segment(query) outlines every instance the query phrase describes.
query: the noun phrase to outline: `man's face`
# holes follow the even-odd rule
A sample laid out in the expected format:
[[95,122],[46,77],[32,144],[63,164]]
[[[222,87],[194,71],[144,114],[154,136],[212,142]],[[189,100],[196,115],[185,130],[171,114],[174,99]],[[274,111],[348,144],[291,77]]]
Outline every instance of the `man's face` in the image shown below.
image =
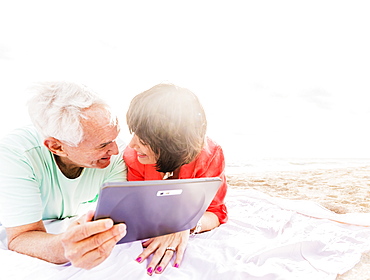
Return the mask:
[[68,162],[76,166],[90,168],[106,168],[110,163],[111,156],[119,153],[118,147],[116,143],[116,139],[119,133],[119,125],[109,125],[109,121],[99,108],[94,108],[86,110],[87,120],[83,119],[81,123],[84,131],[83,141],[76,147],[72,147],[64,144],[63,148],[67,155]]

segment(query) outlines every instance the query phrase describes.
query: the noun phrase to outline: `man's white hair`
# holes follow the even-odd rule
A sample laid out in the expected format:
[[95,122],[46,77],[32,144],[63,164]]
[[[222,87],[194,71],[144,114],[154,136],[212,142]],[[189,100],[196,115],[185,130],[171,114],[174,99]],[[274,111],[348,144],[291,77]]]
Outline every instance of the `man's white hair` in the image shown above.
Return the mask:
[[77,146],[83,139],[83,129],[81,123],[81,118],[87,119],[84,110],[92,106],[97,105],[101,107],[104,113],[110,121],[110,125],[116,125],[116,116],[113,116],[109,106],[94,92],[86,86],[71,82],[59,81],[57,82],[45,82],[36,84],[29,89],[34,92],[34,96],[28,101],[28,108],[30,117],[33,123],[38,130],[45,138],[52,137],[64,142],[71,146]]

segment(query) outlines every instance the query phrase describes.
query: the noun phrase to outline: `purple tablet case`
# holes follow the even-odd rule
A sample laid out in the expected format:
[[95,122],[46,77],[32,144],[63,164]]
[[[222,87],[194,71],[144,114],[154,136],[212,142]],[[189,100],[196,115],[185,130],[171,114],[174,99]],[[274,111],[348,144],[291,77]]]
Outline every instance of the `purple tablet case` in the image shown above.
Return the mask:
[[125,223],[127,226],[127,234],[117,243],[125,243],[133,241],[146,239],[158,236],[190,229],[195,227],[215,196],[221,183],[221,179],[217,177],[212,178],[179,179],[171,180],[145,181],[136,181],[114,182],[106,183],[102,186],[97,204],[94,220],[110,217],[116,223]]

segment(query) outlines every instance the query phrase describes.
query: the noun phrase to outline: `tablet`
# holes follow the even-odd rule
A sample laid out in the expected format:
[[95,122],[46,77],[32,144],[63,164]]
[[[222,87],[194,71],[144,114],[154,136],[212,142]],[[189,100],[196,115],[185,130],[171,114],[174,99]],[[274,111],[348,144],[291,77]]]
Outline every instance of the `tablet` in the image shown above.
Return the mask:
[[194,228],[214,198],[221,183],[221,179],[217,177],[212,178],[179,179],[167,180],[141,181],[112,182],[103,184],[100,193],[95,213],[94,220],[105,218],[110,218],[116,223],[125,223],[127,226],[127,234],[117,243],[123,243],[150,238],[186,230]]

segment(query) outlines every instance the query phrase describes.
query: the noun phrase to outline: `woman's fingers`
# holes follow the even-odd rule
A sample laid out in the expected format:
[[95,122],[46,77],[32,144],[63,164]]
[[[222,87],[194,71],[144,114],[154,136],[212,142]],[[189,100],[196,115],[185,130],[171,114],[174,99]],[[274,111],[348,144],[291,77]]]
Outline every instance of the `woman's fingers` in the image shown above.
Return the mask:
[[189,230],[185,231],[158,237],[150,239],[143,243],[143,246],[146,247],[136,260],[140,263],[147,259],[150,255],[154,255],[153,256],[147,268],[147,272],[150,276],[154,273],[162,273],[176,254],[176,258],[174,266],[178,268],[182,260],[189,237]]
[[[169,250],[167,249],[164,254],[161,260],[158,264],[156,268],[155,273],[162,273],[166,268],[171,260],[176,253],[177,255],[177,251]],[[172,248],[176,248],[171,246],[170,246]]]
[[174,263],[174,267],[178,268],[180,266],[183,259],[183,258],[186,248],[187,243],[181,243],[177,248],[175,261]]
[[150,275],[156,271],[157,271],[158,267],[157,266],[161,261],[166,251],[164,247],[162,246],[158,248],[153,255],[152,259],[147,268],[147,273]]

